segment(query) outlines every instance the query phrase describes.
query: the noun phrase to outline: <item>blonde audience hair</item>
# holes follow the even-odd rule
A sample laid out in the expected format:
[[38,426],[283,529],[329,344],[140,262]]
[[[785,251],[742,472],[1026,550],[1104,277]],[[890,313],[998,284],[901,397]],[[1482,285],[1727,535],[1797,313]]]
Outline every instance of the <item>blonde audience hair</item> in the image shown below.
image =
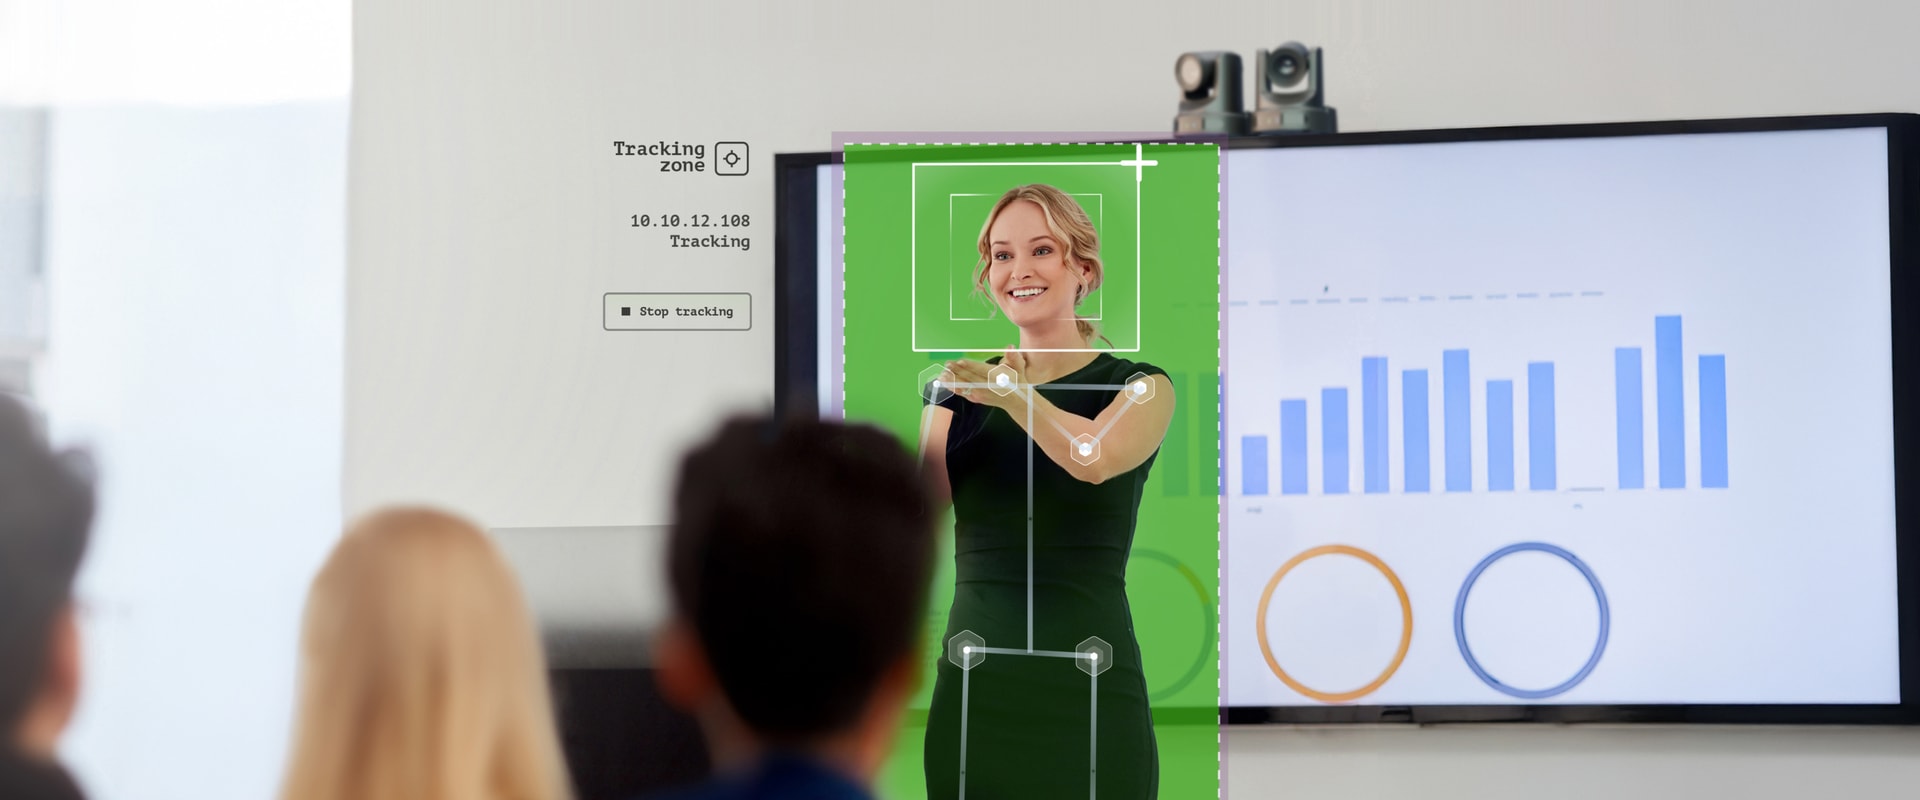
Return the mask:
[[565,800],[570,791],[547,688],[544,657],[520,588],[500,552],[479,528],[456,516],[430,509],[394,509],[373,514],[349,528],[312,584],[302,633],[299,707],[282,800]]
[[[1068,265],[1078,264],[1087,270],[1087,278],[1076,294],[1074,303],[1076,307],[1102,283],[1104,275],[1097,231],[1084,209],[1068,195],[1056,187],[1045,184],[1027,184],[1010,189],[994,204],[981,230],[977,245],[980,261],[976,264],[975,290],[983,295],[990,295],[987,283],[992,263],[990,237],[991,227],[1001,212],[1017,201],[1033,202],[1042,209],[1049,231],[1060,244],[1063,258]],[[1098,333],[1090,321],[1076,316],[1076,327],[1082,338],[1091,343]]]

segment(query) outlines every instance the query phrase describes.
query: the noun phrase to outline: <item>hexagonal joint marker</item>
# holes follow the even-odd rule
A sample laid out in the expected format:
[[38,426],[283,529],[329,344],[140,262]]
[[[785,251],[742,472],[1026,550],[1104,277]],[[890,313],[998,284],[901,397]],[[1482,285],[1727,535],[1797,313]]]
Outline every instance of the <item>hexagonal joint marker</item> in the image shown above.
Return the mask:
[[1084,466],[1090,465],[1099,459],[1100,452],[1100,440],[1089,434],[1079,434],[1070,443],[1070,455],[1074,461]]
[[1074,650],[1082,656],[1075,659],[1076,666],[1082,671],[1094,677],[1111,667],[1113,658],[1112,646],[1097,636],[1082,641]]
[[1017,378],[1015,371],[1003,364],[996,364],[989,372],[989,380],[990,387],[998,396],[1005,396],[1016,390]]
[[938,404],[953,396],[953,392],[942,384],[942,376],[945,370],[944,365],[936,363],[929,366],[921,371],[918,376],[918,385],[922,398],[931,404]]
[[1137,405],[1143,404],[1152,399],[1155,393],[1155,383],[1145,372],[1137,372],[1128,378],[1123,391],[1128,400]]
[[948,660],[963,670],[970,670],[982,662],[986,656],[984,639],[970,630],[963,630],[949,639],[948,648]]

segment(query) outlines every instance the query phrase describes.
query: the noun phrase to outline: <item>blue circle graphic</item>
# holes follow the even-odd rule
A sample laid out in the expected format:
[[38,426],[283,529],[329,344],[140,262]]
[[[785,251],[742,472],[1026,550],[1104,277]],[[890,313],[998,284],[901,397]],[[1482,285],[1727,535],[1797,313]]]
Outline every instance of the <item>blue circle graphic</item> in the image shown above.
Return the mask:
[[[1540,542],[1521,542],[1500,548],[1480,561],[1467,576],[1458,593],[1453,614],[1453,626],[1458,647],[1466,663],[1478,678],[1492,688],[1510,696],[1523,699],[1544,699],[1566,692],[1586,679],[1602,658],[1608,640],[1610,625],[1610,611],[1606,595],[1595,573],[1581,560],[1568,551],[1556,545]],[[1541,552],[1559,557],[1575,567],[1589,583],[1599,608],[1599,626],[1597,640],[1589,658],[1576,674],[1564,682],[1550,688],[1535,690],[1516,688],[1503,683],[1489,674],[1474,657],[1465,634],[1464,615],[1469,594],[1483,572],[1502,557],[1525,551]]]

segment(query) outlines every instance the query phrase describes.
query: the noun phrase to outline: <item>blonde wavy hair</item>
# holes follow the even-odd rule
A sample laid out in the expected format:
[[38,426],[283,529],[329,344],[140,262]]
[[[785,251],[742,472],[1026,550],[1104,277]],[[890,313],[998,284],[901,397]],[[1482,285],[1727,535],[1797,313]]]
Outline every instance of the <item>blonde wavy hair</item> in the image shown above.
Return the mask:
[[[1074,300],[1075,308],[1102,284],[1104,275],[1096,229],[1084,209],[1068,195],[1056,187],[1045,184],[1029,184],[1011,188],[994,205],[981,229],[977,245],[980,261],[976,264],[975,291],[993,302],[987,283],[991,265],[990,229],[1000,213],[1017,201],[1033,202],[1042,209],[1049,231],[1060,244],[1064,260],[1070,265],[1077,263],[1087,270],[1087,278],[1078,291]],[[1082,338],[1090,343],[1097,337],[1097,330],[1089,320],[1076,316],[1076,327]]]
[[564,800],[571,795],[547,687],[544,659],[535,627],[513,574],[495,545],[473,523],[440,511],[410,508],[378,512],[351,526],[313,582],[303,622],[299,707],[282,800]]

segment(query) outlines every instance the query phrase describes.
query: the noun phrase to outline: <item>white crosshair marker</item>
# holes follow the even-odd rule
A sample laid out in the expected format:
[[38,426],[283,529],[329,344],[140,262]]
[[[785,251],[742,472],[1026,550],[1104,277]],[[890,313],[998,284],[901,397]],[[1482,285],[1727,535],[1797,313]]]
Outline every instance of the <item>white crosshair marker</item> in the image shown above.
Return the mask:
[[[1027,447],[1027,577],[1026,598],[1027,644],[1026,649],[987,647],[980,636],[967,629],[950,638],[948,660],[963,670],[959,756],[959,799],[964,800],[966,784],[966,756],[971,670],[990,654],[1073,659],[1075,665],[1090,676],[1090,718],[1089,799],[1094,800],[1097,784],[1097,677],[1111,666],[1111,658],[1102,659],[1102,651],[1111,654],[1111,646],[1097,636],[1084,640],[1075,651],[1035,650],[1033,644],[1033,446]],[[946,398],[942,395],[957,389],[988,388],[1002,395],[1019,392],[1030,401],[1032,392],[1043,389],[1117,392],[1128,400],[1096,434],[1075,436],[1057,421],[1048,419],[1053,428],[1072,443],[1069,451],[1075,461],[1087,466],[1097,460],[1100,441],[1132,406],[1149,402],[1155,394],[1150,376],[1137,372],[1123,384],[1016,384],[1011,370],[997,364],[990,384],[947,383],[939,378],[939,364],[921,372],[922,385],[930,386],[926,399],[930,401],[923,412],[920,441],[923,454],[927,446],[934,405]],[[1033,431],[1032,402],[1027,405],[1027,431]],[[963,642],[979,642],[961,645],[956,656],[953,645]],[[937,375],[930,382],[926,380],[929,373]]]

